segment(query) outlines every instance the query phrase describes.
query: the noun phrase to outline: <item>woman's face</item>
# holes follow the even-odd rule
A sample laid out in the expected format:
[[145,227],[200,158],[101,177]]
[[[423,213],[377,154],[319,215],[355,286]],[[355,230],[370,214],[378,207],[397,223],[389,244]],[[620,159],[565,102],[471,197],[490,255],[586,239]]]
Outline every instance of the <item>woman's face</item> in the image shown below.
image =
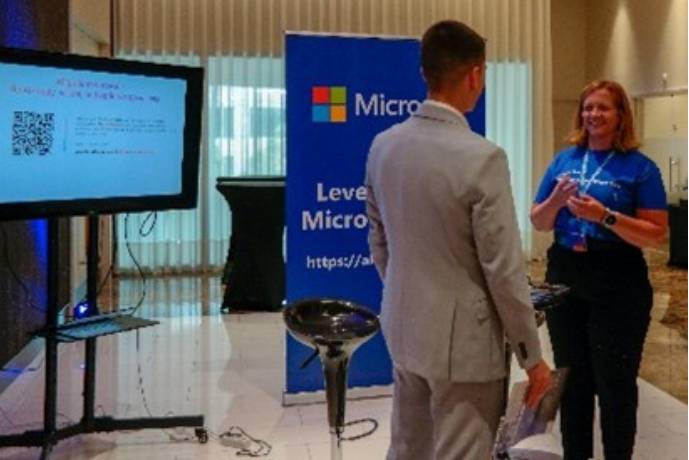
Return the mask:
[[606,139],[613,140],[617,131],[620,119],[612,94],[606,89],[599,89],[594,91],[585,98],[581,113],[582,126],[588,131],[589,139],[595,139],[599,140]]

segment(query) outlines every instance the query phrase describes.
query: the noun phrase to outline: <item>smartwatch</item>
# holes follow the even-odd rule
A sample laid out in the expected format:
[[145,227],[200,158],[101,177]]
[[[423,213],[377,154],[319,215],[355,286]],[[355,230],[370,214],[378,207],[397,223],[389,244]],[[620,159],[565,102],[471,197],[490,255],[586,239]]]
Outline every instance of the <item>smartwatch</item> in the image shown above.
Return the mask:
[[617,213],[613,211],[612,212],[609,208],[605,208],[605,213],[601,222],[603,226],[609,229],[615,225],[617,221]]

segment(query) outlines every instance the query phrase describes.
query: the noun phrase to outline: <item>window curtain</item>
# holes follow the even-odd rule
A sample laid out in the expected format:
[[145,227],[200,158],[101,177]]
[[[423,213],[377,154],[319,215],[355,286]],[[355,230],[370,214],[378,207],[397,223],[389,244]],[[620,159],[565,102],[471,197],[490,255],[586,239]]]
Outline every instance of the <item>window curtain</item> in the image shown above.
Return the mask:
[[[455,19],[465,22],[487,38],[487,137],[503,147],[508,155],[515,202],[526,255],[542,246],[530,231],[528,212],[535,188],[552,154],[550,0],[193,0],[115,0],[115,53],[118,57],[203,66],[206,70],[206,86],[199,207],[192,211],[158,212],[156,226],[150,234],[139,227],[151,225],[146,215],[133,215],[128,217],[127,236],[131,248],[144,269],[155,272],[190,272],[211,270],[224,264],[231,223],[229,208],[215,188],[215,181],[218,176],[283,175],[285,170],[285,99],[283,62],[284,30],[383,35],[420,36],[431,23],[441,19]],[[117,218],[117,260],[119,271],[126,272],[136,269],[124,244],[124,215]]]
[[[117,245],[116,252],[116,265],[119,271],[124,273],[136,270],[136,263],[149,272],[178,272],[191,271],[202,265],[202,217],[207,207],[200,205],[193,210],[177,210],[155,213],[135,213],[127,215],[117,215],[114,220]],[[199,56],[177,55],[126,54],[120,53],[116,56],[123,59],[192,66],[200,66]],[[136,262],[131,256],[130,251],[136,258]]]
[[525,255],[530,256],[532,236],[531,226],[528,216],[533,196],[531,188],[534,140],[532,134],[532,110],[533,90],[531,82],[531,65],[523,62],[500,61],[488,63],[486,78],[486,137],[505,149],[508,159],[512,191]]
[[216,178],[222,176],[283,175],[285,168],[285,93],[283,81],[283,62],[281,58],[217,56],[204,57],[192,56],[117,53],[120,58],[161,63],[204,66],[206,73],[206,99],[204,103],[204,119],[199,206],[194,210],[158,212],[155,217],[145,213],[117,216],[116,223],[118,241],[117,262],[119,273],[135,272],[137,262],[146,272],[161,273],[189,273],[212,270],[224,264],[229,240],[231,217],[228,205],[215,188]]

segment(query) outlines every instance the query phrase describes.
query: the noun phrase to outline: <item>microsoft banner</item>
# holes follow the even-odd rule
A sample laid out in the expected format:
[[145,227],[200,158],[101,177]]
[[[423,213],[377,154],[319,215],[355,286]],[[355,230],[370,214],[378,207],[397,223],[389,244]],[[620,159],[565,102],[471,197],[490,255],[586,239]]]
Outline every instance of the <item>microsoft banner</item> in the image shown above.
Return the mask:
[[[368,221],[366,215],[364,177],[368,149],[375,135],[396,123],[403,122],[425,99],[425,87],[420,72],[420,43],[417,39],[361,36],[333,36],[289,33],[286,37],[287,146],[286,206],[287,224],[287,300],[290,304],[301,299],[323,297],[351,300],[379,313],[381,296],[381,283],[370,256],[367,243]],[[349,386],[356,387],[390,384],[392,380],[391,362],[381,333],[354,352],[349,369]],[[286,394],[320,390],[324,388],[321,366],[317,359],[304,369],[299,368],[313,351],[288,336],[286,346]],[[474,131],[484,134],[483,97],[469,118]]]

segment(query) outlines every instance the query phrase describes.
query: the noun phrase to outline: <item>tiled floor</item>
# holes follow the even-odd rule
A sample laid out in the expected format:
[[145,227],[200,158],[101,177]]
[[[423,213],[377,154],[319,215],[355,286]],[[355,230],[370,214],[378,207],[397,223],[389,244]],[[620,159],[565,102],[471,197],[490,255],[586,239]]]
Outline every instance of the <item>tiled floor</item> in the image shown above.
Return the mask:
[[[325,460],[330,459],[330,443],[326,422],[326,407],[320,404],[284,408],[281,403],[284,380],[284,327],[279,313],[262,313],[219,315],[219,287],[216,280],[182,279],[150,281],[146,302],[140,312],[142,316],[160,319],[161,325],[99,339],[98,354],[97,415],[108,414],[123,417],[204,414],[207,427],[216,435],[238,424],[252,436],[266,441],[273,446],[268,459]],[[96,434],[74,438],[59,443],[52,459],[210,459],[233,458],[236,451],[213,440],[206,444],[184,439],[193,434],[188,430],[147,430],[127,433]],[[687,405],[640,379],[640,401],[636,459],[687,459]],[[6,433],[39,427],[42,413],[43,357],[39,356],[0,396],[0,433]],[[389,442],[390,398],[350,402],[347,406],[347,420],[373,416],[381,425],[372,436],[344,445],[344,458],[351,460],[383,459]],[[59,422],[78,419],[81,408],[82,344],[60,346]],[[0,449],[1,459],[33,459],[39,456],[38,449]],[[122,283],[120,296],[126,306],[135,303],[138,293],[135,280]],[[596,458],[602,458],[600,444],[597,440]],[[513,380],[524,378],[520,371],[514,371]],[[546,331],[542,327],[543,343],[547,345]]]

